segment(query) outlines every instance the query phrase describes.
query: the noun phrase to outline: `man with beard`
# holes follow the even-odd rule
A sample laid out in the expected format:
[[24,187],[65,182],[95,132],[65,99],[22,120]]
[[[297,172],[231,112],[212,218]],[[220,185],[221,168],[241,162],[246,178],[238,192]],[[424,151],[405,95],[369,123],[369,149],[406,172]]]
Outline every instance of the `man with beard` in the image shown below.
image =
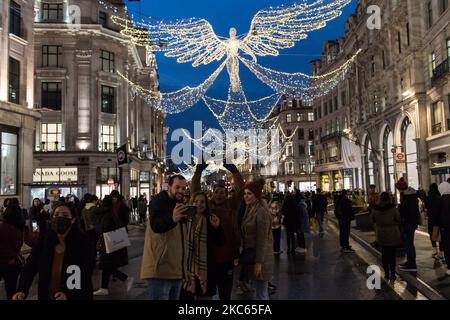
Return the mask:
[[141,278],[148,280],[148,292],[150,300],[179,300],[182,287],[182,282],[185,277],[185,270],[187,254],[187,227],[185,223],[188,207],[183,203],[186,190],[186,179],[180,175],[175,175],[170,178],[168,190],[160,192],[152,201],[150,212],[150,218],[147,224],[143,255],[141,269]]
[[[242,177],[237,168],[234,164],[224,164],[225,168],[232,173],[233,177],[235,191],[232,197],[228,198],[228,190],[224,184],[215,184],[212,196],[209,202],[210,213],[216,215],[220,219],[225,235],[225,243],[222,247],[218,247],[216,251],[216,265],[217,283],[220,300],[230,300],[233,283],[233,279],[234,261],[239,257],[240,239],[240,229],[238,221],[238,213],[244,194],[244,182]],[[195,174],[192,180],[191,191],[193,194],[201,190],[200,182],[202,171],[207,168],[207,164],[202,163],[197,165]]]

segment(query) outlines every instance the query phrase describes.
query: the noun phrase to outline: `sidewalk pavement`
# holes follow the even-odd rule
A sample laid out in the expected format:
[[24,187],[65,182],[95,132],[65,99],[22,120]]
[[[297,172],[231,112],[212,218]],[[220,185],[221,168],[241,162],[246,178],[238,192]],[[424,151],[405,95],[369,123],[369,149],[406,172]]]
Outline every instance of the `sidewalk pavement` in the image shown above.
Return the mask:
[[[450,299],[450,276],[446,275],[447,266],[444,261],[434,259],[432,256],[433,251],[429,236],[424,227],[419,227],[415,235],[415,244],[417,259],[417,272],[406,272],[402,271],[397,268],[397,273],[412,286],[425,295],[427,298],[435,300]],[[376,239],[375,230],[363,230],[356,228],[356,224],[354,220],[352,223],[351,238],[378,257],[381,266],[381,253],[378,248],[371,245]],[[334,215],[333,211],[328,211],[329,218],[337,225],[338,223]],[[406,259],[405,255],[397,258],[397,264],[403,263]]]

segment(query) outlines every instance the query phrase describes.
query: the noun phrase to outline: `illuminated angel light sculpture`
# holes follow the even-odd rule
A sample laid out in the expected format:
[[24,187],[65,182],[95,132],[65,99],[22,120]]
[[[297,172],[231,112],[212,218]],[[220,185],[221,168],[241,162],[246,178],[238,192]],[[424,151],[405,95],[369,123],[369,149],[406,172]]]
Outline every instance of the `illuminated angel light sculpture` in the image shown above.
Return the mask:
[[[313,77],[301,73],[291,74],[279,72],[259,66],[257,57],[278,56],[281,50],[294,47],[297,42],[307,38],[309,32],[323,28],[330,21],[340,16],[344,7],[352,0],[318,0],[308,1],[304,0],[290,5],[279,6],[261,10],[253,17],[249,33],[239,36],[235,28],[230,29],[228,39],[216,35],[211,24],[205,19],[194,18],[178,20],[171,22],[151,18],[130,20],[117,16],[112,17],[113,22],[123,27],[121,33],[129,38],[133,44],[146,47],[149,56],[156,51],[164,52],[166,57],[175,58],[178,63],[190,63],[195,67],[221,61],[220,67],[203,83],[196,87],[186,87],[174,93],[161,93],[158,97],[128,80],[133,92],[160,101],[159,108],[169,113],[178,113],[186,110],[202,99],[221,71],[226,66],[230,81],[229,100],[224,101],[225,111],[221,114],[232,114],[225,109],[233,105],[248,105],[243,91],[239,74],[240,62],[279,95],[295,93],[310,101],[317,95],[323,95],[339,82],[347,70],[337,69],[335,73],[330,73],[323,77]],[[249,108],[242,108],[246,113],[245,117],[251,117],[256,121],[264,119],[276,105],[275,103],[270,110],[266,110],[263,116],[255,116]],[[232,96],[243,97],[243,101],[233,101]],[[251,60],[245,59],[244,56],[250,56]]]

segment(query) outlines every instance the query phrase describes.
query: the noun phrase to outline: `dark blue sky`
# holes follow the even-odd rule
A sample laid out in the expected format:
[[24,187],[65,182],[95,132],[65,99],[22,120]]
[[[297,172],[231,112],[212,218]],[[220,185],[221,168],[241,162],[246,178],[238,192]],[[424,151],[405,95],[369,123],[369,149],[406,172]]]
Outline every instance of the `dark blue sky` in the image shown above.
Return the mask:
[[[166,19],[187,18],[192,17],[205,18],[211,23],[217,35],[227,37],[229,28],[236,27],[239,35],[248,32],[252,18],[258,10],[274,5],[290,4],[293,0],[142,0],[141,5],[132,2],[127,4],[131,11]],[[345,21],[350,14],[354,12],[357,0],[353,0],[351,4],[345,8],[343,15],[329,23],[325,28],[311,33],[308,39],[300,42],[293,48],[281,51],[281,56],[273,57],[259,58],[258,62],[262,65],[282,71],[291,72],[302,72],[311,73],[309,62],[321,56],[324,41],[331,40],[341,37],[344,32]],[[206,66],[194,68],[189,64],[178,64],[174,59],[166,58],[161,54],[157,54],[161,88],[162,93],[177,90],[187,85],[194,87],[201,83],[219,66],[219,62]],[[170,129],[168,141],[173,130],[181,127],[190,130],[194,120],[202,120],[206,127],[220,128],[208,109],[202,102],[184,113],[167,116],[167,124]],[[241,76],[244,89],[249,99],[258,99],[272,93],[266,86],[260,84],[255,77],[241,67]],[[226,72],[222,72],[221,76],[217,79],[213,87],[208,91],[207,95],[218,98],[226,98],[229,82]],[[169,143],[167,152],[170,154],[172,144]]]

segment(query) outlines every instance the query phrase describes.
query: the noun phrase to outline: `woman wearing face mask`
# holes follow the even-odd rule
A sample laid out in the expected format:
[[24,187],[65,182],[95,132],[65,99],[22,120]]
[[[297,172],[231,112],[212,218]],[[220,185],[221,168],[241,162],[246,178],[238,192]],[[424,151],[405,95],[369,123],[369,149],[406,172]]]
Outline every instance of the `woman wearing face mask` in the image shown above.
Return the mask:
[[195,295],[197,300],[211,300],[216,293],[217,279],[215,264],[216,252],[216,248],[224,245],[225,241],[225,235],[220,223],[220,219],[215,215],[209,213],[207,194],[200,192],[196,192],[192,197],[192,203],[196,208],[196,213],[189,222],[188,252],[187,267],[188,278],[184,282],[184,295],[186,299],[190,299]]
[[82,233],[76,224],[77,218],[77,213],[75,207],[71,204],[59,204],[55,209],[50,221],[50,228],[47,233],[39,238],[30,255],[19,279],[18,292],[13,296],[13,300],[24,300],[27,296],[36,274],[39,274],[38,291],[38,300],[90,300],[93,298],[92,291],[92,255],[87,254],[90,249],[90,244],[86,235]]
[[249,279],[254,281],[256,292],[256,300],[269,300],[268,288],[268,284],[272,277],[273,273],[273,247],[272,224],[272,219],[270,211],[266,203],[262,198],[262,192],[264,185],[264,179],[247,183],[245,187],[244,196],[244,200],[246,204],[246,211],[242,222],[243,246],[244,250],[241,256],[240,261],[246,261],[249,271]]

